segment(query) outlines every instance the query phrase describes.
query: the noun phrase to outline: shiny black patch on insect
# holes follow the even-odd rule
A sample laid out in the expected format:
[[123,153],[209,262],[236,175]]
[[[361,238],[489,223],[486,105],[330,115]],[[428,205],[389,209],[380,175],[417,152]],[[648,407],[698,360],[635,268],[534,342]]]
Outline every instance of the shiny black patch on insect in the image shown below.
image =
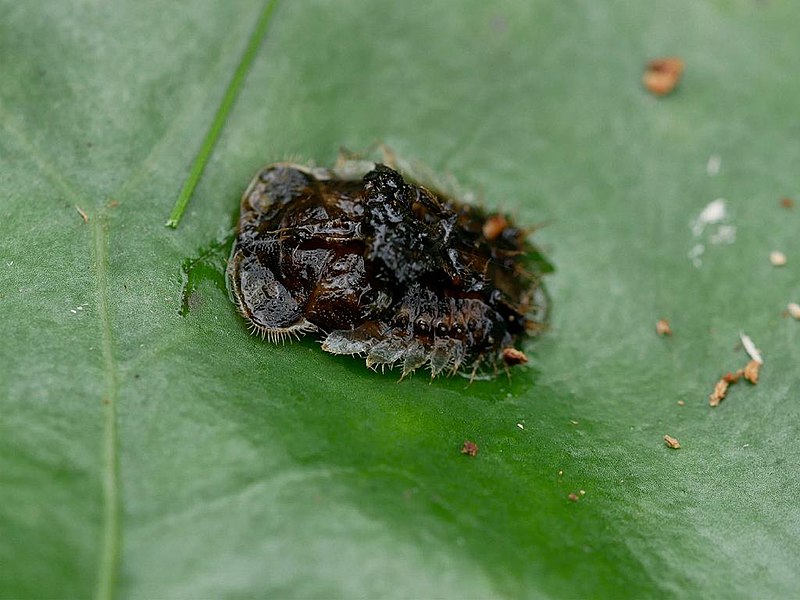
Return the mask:
[[553,268],[526,239],[526,233],[499,215],[490,216],[475,207],[458,202],[407,181],[393,169],[377,163],[362,179],[346,179],[330,171],[283,163],[267,166],[256,175],[242,198],[237,234],[227,271],[230,295],[253,332],[274,342],[312,332],[321,332],[323,349],[332,353],[364,356],[370,368],[402,366],[402,376],[426,366],[433,376],[460,372],[474,375],[480,370],[496,371],[498,365],[516,364],[503,359],[525,335],[539,332],[548,308],[540,277]]

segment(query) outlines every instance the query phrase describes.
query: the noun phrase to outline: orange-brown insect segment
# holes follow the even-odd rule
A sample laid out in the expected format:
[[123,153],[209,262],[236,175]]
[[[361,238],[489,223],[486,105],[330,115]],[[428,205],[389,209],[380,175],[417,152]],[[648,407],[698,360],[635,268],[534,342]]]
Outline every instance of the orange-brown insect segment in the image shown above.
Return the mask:
[[528,358],[520,349],[509,347],[502,350],[502,358],[507,366],[514,366],[528,362]]
[[546,317],[546,298],[540,277],[553,269],[546,260],[504,216],[501,227],[476,208],[433,193],[406,180],[396,171],[378,163],[360,179],[339,178],[334,172],[288,164],[274,164],[259,172],[243,196],[237,235],[228,268],[228,283],[232,298],[254,332],[275,342],[314,331],[323,331],[322,349],[332,353],[364,356],[370,368],[401,366],[404,376],[425,365],[434,377],[441,373],[473,373],[486,366],[494,370],[498,364],[520,364],[526,356],[513,346]]

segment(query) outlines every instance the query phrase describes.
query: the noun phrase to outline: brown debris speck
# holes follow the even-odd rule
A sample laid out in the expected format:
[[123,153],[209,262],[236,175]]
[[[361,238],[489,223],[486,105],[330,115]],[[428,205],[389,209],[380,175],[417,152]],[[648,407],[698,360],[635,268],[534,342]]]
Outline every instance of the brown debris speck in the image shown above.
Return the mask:
[[721,401],[725,398],[730,383],[723,377],[717,383],[713,392],[709,397],[709,402],[710,406],[715,407],[719,405]]
[[794,200],[788,197],[785,197],[781,199],[780,203],[781,207],[786,208],[784,209],[789,209],[793,208],[794,204]]
[[729,384],[734,384],[738,382],[740,378],[744,375],[744,369],[740,369],[735,372],[736,373],[730,372],[727,373],[721,378]]
[[478,452],[478,445],[471,441],[466,440],[463,445],[460,453],[468,455],[472,457],[476,456]]
[[743,372],[744,378],[748,381],[753,384],[757,384],[759,376],[759,370],[761,365],[762,364],[755,360],[752,360],[747,363]]
[[521,364],[527,363],[528,359],[526,355],[521,351],[512,347],[508,347],[503,349],[502,353],[502,357],[506,365],[511,366],[515,366]]
[[647,90],[656,95],[663,96],[672,92],[677,85],[684,69],[684,63],[680,58],[674,57],[667,57],[652,60],[648,62],[643,76],[643,83]]
[[745,367],[734,372],[729,372],[722,376],[715,386],[713,393],[709,397],[709,402],[710,406],[714,407],[718,406],[725,397],[727,393],[729,386],[737,383],[743,378],[755,385],[758,381],[760,368],[762,364],[762,360],[756,360],[760,355],[750,339],[746,336],[742,336],[742,339],[748,352],[753,358],[747,363]]
[[658,335],[663,336],[672,335],[672,332],[669,321],[665,319],[659,319],[656,324],[656,331]]
[[578,502],[580,498],[579,497],[578,495],[574,493],[570,493],[569,495],[568,493],[567,499],[572,502]]
[[681,445],[679,441],[675,438],[667,434],[663,435],[663,439],[667,446],[672,449],[680,449]]
[[81,217],[84,223],[88,223],[89,222],[89,218],[86,212],[76,205],[75,207],[77,211]]
[[490,241],[494,240],[501,235],[508,225],[508,222],[503,215],[498,214],[489,217],[483,225],[482,230],[485,238]]

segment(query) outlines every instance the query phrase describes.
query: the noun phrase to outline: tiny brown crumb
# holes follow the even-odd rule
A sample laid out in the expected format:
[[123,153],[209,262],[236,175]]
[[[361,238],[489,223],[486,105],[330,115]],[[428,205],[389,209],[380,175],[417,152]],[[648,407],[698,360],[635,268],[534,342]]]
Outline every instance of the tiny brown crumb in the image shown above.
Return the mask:
[[721,378],[717,383],[713,392],[709,397],[709,402],[710,406],[715,407],[719,405],[721,401],[725,398],[729,386],[729,382],[725,378]]
[[580,498],[579,497],[578,495],[574,493],[570,493],[569,495],[568,493],[567,499],[572,502],[578,502]]
[[727,373],[721,378],[729,384],[734,384],[738,382],[740,378],[744,375],[744,369],[740,369],[735,372],[736,373],[730,372]]
[[667,446],[672,449],[680,449],[681,445],[679,441],[675,438],[667,434],[663,435],[663,439]]
[[778,267],[783,266],[787,263],[787,259],[786,255],[782,252],[778,251],[772,251],[769,256],[769,259],[772,265]]
[[502,353],[502,357],[506,365],[511,366],[515,366],[521,364],[527,363],[528,359],[526,355],[521,351],[512,347],[508,347],[503,349]]
[[86,212],[76,205],[75,207],[77,211],[81,217],[85,224],[89,222],[89,218]]
[[672,335],[672,332],[669,321],[665,319],[659,319],[656,324],[656,331],[658,335],[663,336]]
[[667,57],[652,60],[648,62],[643,76],[643,83],[647,90],[656,95],[663,96],[672,92],[677,85],[684,69],[684,63],[680,58],[674,57]]
[[745,367],[743,372],[744,378],[748,381],[753,384],[758,384],[759,372],[761,364],[755,360],[750,360]]
[[468,455],[472,457],[476,456],[478,452],[478,445],[471,441],[466,440],[463,445],[460,453]]
[[796,303],[788,303],[787,308],[788,314],[797,320],[800,320],[800,304]]
[[108,208],[116,208],[118,205],[119,207],[119,202],[116,200],[113,199],[109,201],[107,205]]
[[780,203],[781,207],[786,208],[784,209],[789,209],[793,208],[794,204],[794,200],[788,197],[785,197],[781,199]]
[[685,406],[685,401],[683,400],[679,400],[678,399],[677,404],[682,407]]
[[494,240],[501,235],[508,225],[508,222],[503,215],[498,214],[488,217],[483,226],[482,230],[485,238],[490,241]]

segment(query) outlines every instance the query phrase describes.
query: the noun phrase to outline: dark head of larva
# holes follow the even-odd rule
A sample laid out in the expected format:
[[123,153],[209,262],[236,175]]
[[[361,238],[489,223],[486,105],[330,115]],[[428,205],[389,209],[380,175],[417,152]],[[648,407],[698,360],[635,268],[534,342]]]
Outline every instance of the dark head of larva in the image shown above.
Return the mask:
[[528,359],[515,347],[526,335],[540,330],[547,307],[540,277],[552,267],[508,219],[456,201],[405,180],[396,170],[377,164],[361,178],[347,178],[334,171],[281,163],[267,166],[252,181],[242,200],[236,240],[228,266],[228,282],[232,298],[253,332],[277,342],[313,331],[323,331],[322,348],[333,353],[365,356],[369,368],[402,366],[403,376],[425,366],[432,374],[463,372],[474,375],[479,369],[520,364]]

